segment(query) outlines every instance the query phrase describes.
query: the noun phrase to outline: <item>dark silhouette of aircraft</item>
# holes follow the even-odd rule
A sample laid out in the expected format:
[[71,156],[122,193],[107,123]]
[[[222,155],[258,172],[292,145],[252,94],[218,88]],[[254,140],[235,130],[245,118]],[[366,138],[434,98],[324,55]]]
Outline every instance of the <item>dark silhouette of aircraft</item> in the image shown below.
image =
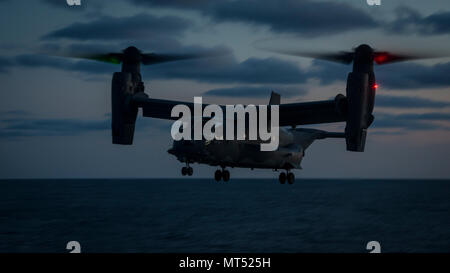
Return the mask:
[[[279,146],[277,150],[268,152],[259,150],[259,141],[219,140],[186,140],[174,141],[173,146],[167,151],[185,164],[181,171],[182,175],[193,176],[193,169],[189,164],[197,163],[220,167],[215,171],[214,178],[218,181],[227,181],[231,178],[227,167],[260,168],[280,170],[279,180],[283,185],[286,181],[290,184],[294,183],[295,177],[292,169],[301,169],[301,162],[307,149],[315,140],[329,138],[345,138],[347,151],[363,152],[368,129],[374,120],[373,112],[377,85],[374,72],[374,63],[383,64],[420,58],[420,56],[410,56],[376,51],[366,44],[356,47],[353,51],[327,54],[284,51],[280,53],[317,58],[348,64],[353,63],[353,68],[347,77],[346,95],[339,94],[332,100],[281,104],[279,95],[272,92],[269,105],[279,105]],[[120,53],[74,56],[123,65],[121,72],[115,72],[112,79],[112,144],[132,145],[138,109],[142,107],[143,117],[173,120],[179,119],[171,116],[171,111],[174,106],[181,104],[188,106],[193,111],[194,103],[151,98],[145,93],[140,71],[141,64],[146,65],[197,58],[211,57],[219,54],[220,52],[201,54],[169,55],[151,53],[147,55],[134,47],[129,47]],[[312,129],[302,129],[295,126],[338,122],[346,122],[345,132],[338,133]]]

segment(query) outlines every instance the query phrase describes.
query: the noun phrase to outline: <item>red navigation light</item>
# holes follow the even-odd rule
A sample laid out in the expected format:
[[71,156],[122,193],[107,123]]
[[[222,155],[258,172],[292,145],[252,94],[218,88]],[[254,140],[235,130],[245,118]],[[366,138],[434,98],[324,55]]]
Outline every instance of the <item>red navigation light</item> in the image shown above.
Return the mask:
[[376,89],[374,90],[378,89],[379,86],[376,82],[373,86],[373,89]]
[[388,56],[385,54],[377,54],[374,59],[376,60],[374,61],[378,64],[382,64],[388,60]]

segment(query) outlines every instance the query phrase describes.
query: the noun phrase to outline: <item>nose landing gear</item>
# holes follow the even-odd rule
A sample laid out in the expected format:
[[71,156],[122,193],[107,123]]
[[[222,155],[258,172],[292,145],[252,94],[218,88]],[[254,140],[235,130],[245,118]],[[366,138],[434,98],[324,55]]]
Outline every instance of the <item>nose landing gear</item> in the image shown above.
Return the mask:
[[288,184],[293,184],[295,181],[295,175],[291,172],[288,170],[287,169],[285,174],[285,172],[281,172],[279,176],[279,180],[281,184],[285,184],[287,180]]

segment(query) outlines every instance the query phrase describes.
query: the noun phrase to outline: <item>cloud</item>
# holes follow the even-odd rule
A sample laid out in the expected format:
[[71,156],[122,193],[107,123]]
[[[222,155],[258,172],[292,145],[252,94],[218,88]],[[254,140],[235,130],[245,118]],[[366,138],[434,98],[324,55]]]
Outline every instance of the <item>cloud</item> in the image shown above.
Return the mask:
[[[348,72],[352,71],[351,67],[317,60],[313,61],[313,66],[307,70],[300,69],[296,63],[279,59],[274,57],[266,58],[252,58],[239,62],[232,57],[222,57],[183,61],[143,67],[143,76],[155,79],[184,79],[202,82],[217,83],[279,84],[296,84],[305,83],[310,79],[319,79],[322,86],[338,81],[346,81]],[[429,66],[411,62],[409,63],[399,63],[376,67],[376,76],[381,88],[414,90],[424,88],[440,88],[450,86],[450,62]],[[7,70],[9,66],[19,65],[25,67],[46,67],[90,74],[110,74],[118,69],[115,65],[85,60],[80,61],[71,59],[41,55],[19,55],[12,59],[3,58],[3,73]]]
[[352,30],[380,29],[389,33],[404,34],[441,35],[450,34],[450,11],[441,11],[425,16],[410,7],[403,6],[394,10],[395,19],[390,22],[383,23],[377,20],[370,14],[347,3],[333,1],[289,0],[239,0],[235,1],[221,0],[214,1],[198,0],[185,1],[181,0],[128,0],[133,3],[140,6],[195,10],[217,22],[237,22],[269,27],[274,33],[293,33],[303,36],[312,37],[342,33]]
[[351,65],[346,65],[330,62],[319,60],[314,59],[308,73],[308,78],[312,78],[320,80],[321,84],[329,84],[338,81],[346,81],[348,74],[352,69]]
[[444,101],[439,101],[428,99],[418,97],[398,96],[380,95],[376,95],[376,107],[381,107],[404,108],[441,108],[450,107],[450,102]]
[[4,125],[1,130],[0,137],[13,137],[36,136],[58,136],[77,135],[81,133],[110,129],[110,121],[106,120],[89,120],[67,119],[34,119],[12,118],[10,119],[5,119],[0,122]]
[[258,87],[250,86],[236,86],[238,87],[223,88],[213,89],[208,91],[204,93],[204,95],[224,97],[252,97],[265,98],[263,97],[269,98],[272,90],[280,94],[284,97],[289,97],[303,95],[307,92],[303,89],[287,87],[278,87],[256,86]]
[[[219,57],[194,60],[182,61],[174,63],[169,63],[143,67],[143,76],[153,79],[185,79],[203,82],[222,83],[279,84],[302,83],[307,79],[308,74],[299,68],[295,63],[273,58],[259,59],[261,58],[250,58],[242,62],[238,62],[234,57]],[[14,63],[19,66],[34,68],[45,67],[89,74],[110,74],[117,70],[117,66],[111,64],[85,60],[80,60],[42,55],[19,55],[14,58]]]
[[[1,112],[3,118],[0,122],[0,138],[28,137],[37,136],[74,136],[87,133],[111,130],[111,119],[110,114],[106,114],[107,118],[98,120],[91,120],[71,118],[72,119],[46,119],[32,118],[33,114],[25,111],[16,110],[18,111],[7,111]],[[172,121],[144,118],[138,118],[136,122],[136,131],[145,131],[145,129],[162,130],[169,132]]]
[[10,110],[6,111],[0,111],[0,116],[3,117],[21,117],[30,115],[30,112],[22,110]]
[[417,33],[425,35],[433,35],[450,34],[450,11],[443,11],[432,14],[428,16],[423,16],[417,11],[408,7],[401,7],[395,10],[397,18],[393,22],[386,24],[386,31],[394,33],[407,33],[405,34]]
[[450,121],[450,113],[445,113],[431,112],[431,113],[411,114],[405,114],[397,115],[398,118],[404,120],[414,120],[433,121]]
[[288,32],[310,37],[340,33],[352,30],[373,28],[379,25],[371,15],[346,3],[337,3],[333,1],[324,1],[318,2],[307,0],[300,1],[296,0],[282,0],[278,1],[266,0],[222,1],[210,1],[202,0],[186,1],[176,0],[172,1],[162,0],[131,0],[133,3],[146,6],[196,10],[218,22],[239,22],[254,25],[268,26],[273,32]]
[[133,39],[146,40],[165,39],[170,36],[177,37],[175,36],[183,35],[184,31],[192,25],[192,22],[184,18],[173,16],[168,16],[158,17],[148,14],[141,13],[133,16],[125,17],[115,17],[105,16],[86,23],[75,23],[49,33],[41,39],[46,40],[59,39],[63,38],[83,41],[94,40],[126,40]]
[[[437,64],[430,66],[412,62],[407,62],[403,63],[398,63],[380,66],[375,66],[375,74],[381,88],[402,89],[407,89],[411,90],[423,88],[437,88],[450,86],[450,62]],[[307,77],[319,79],[323,85],[337,81],[346,81],[348,72],[352,69],[350,65],[347,66],[318,60],[314,60],[313,65]]]
[[450,66],[450,62],[437,64],[430,66],[410,62],[406,63],[400,63],[383,66],[377,69],[377,79],[380,79],[381,87],[385,86],[390,88],[403,89],[433,88],[450,86]]
[[117,70],[116,66],[111,64],[91,61],[83,60],[79,61],[75,61],[72,59],[42,55],[28,55],[19,55],[14,58],[15,63],[19,66],[33,68],[37,68],[44,67],[58,69],[75,72],[80,72],[90,74],[110,74]]
[[235,58],[228,57],[222,58],[212,58],[173,63],[169,63],[151,67],[146,69],[146,75],[152,78],[169,79],[173,78],[182,79],[188,79],[206,82],[219,83],[243,83],[262,84],[273,83],[280,84],[301,83],[305,82],[307,74],[294,63],[274,58],[250,58],[239,63]]
[[273,32],[289,32],[307,36],[317,36],[344,32],[352,30],[372,28],[378,25],[370,15],[363,11],[353,7],[345,3],[338,3],[330,1],[324,2],[303,1],[293,0],[271,1],[249,0],[247,1],[219,2],[212,12],[213,18],[218,21],[235,21],[253,24],[268,25]]
[[412,130],[450,130],[449,126],[438,123],[436,122],[450,121],[450,113],[425,113],[423,114],[401,114],[397,115],[389,114],[379,114],[375,115],[375,120],[373,124],[373,128],[395,129]]
[[0,56],[0,73],[4,73],[8,71],[12,64],[13,64],[9,58],[4,57]]

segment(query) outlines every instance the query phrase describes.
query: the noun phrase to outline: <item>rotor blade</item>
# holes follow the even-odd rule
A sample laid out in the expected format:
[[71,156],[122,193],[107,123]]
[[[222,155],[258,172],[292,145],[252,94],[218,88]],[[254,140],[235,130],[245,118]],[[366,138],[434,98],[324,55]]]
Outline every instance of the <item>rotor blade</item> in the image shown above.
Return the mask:
[[378,65],[400,62],[418,60],[423,59],[444,58],[449,57],[450,54],[443,52],[439,52],[435,51],[432,53],[427,52],[427,53],[420,52],[400,53],[396,53],[385,51],[375,51],[374,54],[374,59],[375,63],[380,64]]
[[110,63],[115,64],[119,64],[122,62],[123,54],[121,53],[109,53],[105,54],[95,53],[83,53],[67,52],[57,53],[51,52],[49,53],[44,53],[44,54],[52,56],[61,57],[84,59],[98,61]]
[[312,58],[317,59],[319,59],[346,64],[350,64],[353,60],[354,56],[354,52],[349,52],[343,51],[334,53],[312,52],[305,52],[293,50],[270,50],[270,51],[287,55]]
[[108,53],[110,54],[105,54],[82,56],[81,56],[77,58],[81,58],[93,60],[110,63],[115,64],[119,64],[122,62],[122,58],[123,54],[119,53]]
[[122,58],[123,54],[119,53],[110,53],[106,54],[68,54],[64,56],[67,57],[85,59],[98,61],[105,62],[115,64],[119,64],[122,62]]
[[433,58],[441,57],[440,56],[426,55],[403,54],[397,54],[384,51],[382,52],[375,52],[374,55],[374,61],[379,65],[388,64],[396,62],[400,62],[405,61],[422,59]]
[[187,54],[186,55],[174,54],[162,54],[149,53],[145,54],[142,54],[142,63],[145,65],[149,65],[167,62],[182,60],[191,59],[195,58],[195,56]]
[[421,58],[419,57],[410,56],[406,55],[394,54],[387,52],[375,52],[374,55],[374,62],[380,65],[387,64],[391,63],[417,59]]
[[219,50],[214,50],[202,53],[175,54],[161,54],[151,53],[141,54],[142,58],[142,63],[145,65],[150,65],[168,62],[186,60],[212,57],[216,57],[228,54],[230,53],[230,50],[221,49]]

